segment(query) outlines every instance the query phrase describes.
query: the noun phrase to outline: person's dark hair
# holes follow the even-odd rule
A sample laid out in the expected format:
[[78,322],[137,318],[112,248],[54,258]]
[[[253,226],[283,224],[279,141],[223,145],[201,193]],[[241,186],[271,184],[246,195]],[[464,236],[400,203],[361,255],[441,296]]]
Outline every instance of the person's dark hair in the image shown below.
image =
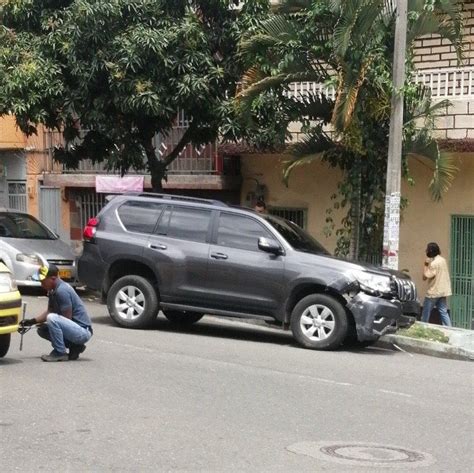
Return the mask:
[[431,242],[427,244],[427,246],[426,253],[428,257],[432,258],[438,255],[440,255],[440,249],[437,243],[433,242]]
[[257,199],[256,205],[257,207],[261,207],[265,209],[266,209],[266,204],[263,200],[259,199],[258,201]]

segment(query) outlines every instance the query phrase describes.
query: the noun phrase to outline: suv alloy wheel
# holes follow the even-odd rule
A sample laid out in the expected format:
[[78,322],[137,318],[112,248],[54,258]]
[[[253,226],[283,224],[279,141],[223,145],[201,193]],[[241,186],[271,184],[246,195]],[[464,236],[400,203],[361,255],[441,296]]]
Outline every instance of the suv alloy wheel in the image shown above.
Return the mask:
[[141,276],[133,275],[125,276],[115,281],[108,292],[107,299],[107,304],[109,312],[114,321],[122,326],[130,328],[143,328],[149,326],[157,317],[159,306],[156,290],[149,280]]
[[296,340],[302,345],[307,348],[318,349],[334,349],[340,346],[347,334],[348,328],[348,322],[344,307],[335,299],[331,296],[320,294],[314,294],[305,297],[297,303],[292,313],[291,320],[291,329]]

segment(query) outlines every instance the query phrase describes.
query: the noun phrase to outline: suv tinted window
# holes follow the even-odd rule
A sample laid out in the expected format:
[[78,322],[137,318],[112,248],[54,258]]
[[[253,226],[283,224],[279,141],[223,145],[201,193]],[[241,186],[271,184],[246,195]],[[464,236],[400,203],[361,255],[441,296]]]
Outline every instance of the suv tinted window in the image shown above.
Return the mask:
[[323,246],[304,230],[294,223],[274,216],[266,215],[264,217],[285,239],[295,250],[310,253],[328,255],[330,254]]
[[261,237],[274,238],[259,222],[244,216],[221,213],[219,220],[217,239],[217,244],[223,246],[236,248],[253,251],[258,251],[258,239]]
[[119,207],[118,212],[120,218],[123,224],[128,231],[143,233],[152,233],[154,228],[163,208],[164,205],[150,202],[128,201]]
[[171,237],[199,242],[205,242],[207,238],[209,226],[211,219],[211,211],[192,208],[177,207],[173,207],[169,220],[168,229],[162,227],[167,224],[167,219],[162,219],[158,233]]

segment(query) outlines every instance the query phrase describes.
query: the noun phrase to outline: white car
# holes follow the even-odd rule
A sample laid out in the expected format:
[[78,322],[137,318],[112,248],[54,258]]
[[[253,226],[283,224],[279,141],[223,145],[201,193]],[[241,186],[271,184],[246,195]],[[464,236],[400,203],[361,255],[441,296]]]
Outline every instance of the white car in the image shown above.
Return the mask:
[[59,276],[65,281],[73,285],[77,284],[76,271],[76,257],[70,246],[63,241],[44,224],[34,217],[26,213],[1,210],[0,215],[0,259],[3,260],[14,276],[18,286],[40,286],[39,282],[33,280],[32,276],[39,266],[51,263],[55,264],[59,270]]

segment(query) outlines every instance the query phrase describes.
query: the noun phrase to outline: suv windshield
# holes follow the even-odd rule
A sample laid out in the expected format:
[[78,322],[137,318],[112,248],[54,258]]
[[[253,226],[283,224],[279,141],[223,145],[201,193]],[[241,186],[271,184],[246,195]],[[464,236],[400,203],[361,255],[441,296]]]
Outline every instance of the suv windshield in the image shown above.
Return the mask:
[[38,239],[49,240],[54,240],[58,238],[36,219],[30,215],[14,213],[0,213],[0,238]]
[[305,252],[317,254],[330,255],[330,254],[325,248],[303,229],[294,223],[279,217],[268,215],[262,215],[282,236],[295,250]]

